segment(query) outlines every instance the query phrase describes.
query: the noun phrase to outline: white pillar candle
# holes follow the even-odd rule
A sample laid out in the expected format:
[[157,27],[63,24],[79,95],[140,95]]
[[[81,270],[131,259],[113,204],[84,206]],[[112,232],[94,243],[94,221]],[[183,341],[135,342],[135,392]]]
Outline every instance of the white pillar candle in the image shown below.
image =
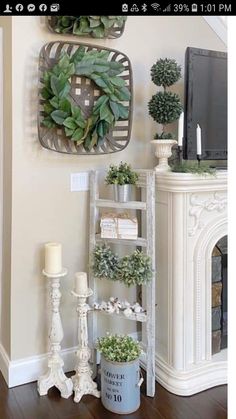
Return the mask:
[[87,277],[87,273],[83,272],[77,272],[75,275],[75,290],[76,294],[81,295],[86,295],[88,290],[88,284]]
[[197,124],[197,131],[196,129],[197,133],[196,132],[197,136],[197,155],[201,155],[202,153],[201,135],[201,126],[200,128],[199,124]]
[[184,120],[184,113],[182,112],[179,119],[178,124],[178,146],[182,147],[183,143],[183,136]]
[[56,274],[61,272],[62,270],[62,247],[60,243],[49,242],[51,243],[45,243],[45,271],[50,274]]

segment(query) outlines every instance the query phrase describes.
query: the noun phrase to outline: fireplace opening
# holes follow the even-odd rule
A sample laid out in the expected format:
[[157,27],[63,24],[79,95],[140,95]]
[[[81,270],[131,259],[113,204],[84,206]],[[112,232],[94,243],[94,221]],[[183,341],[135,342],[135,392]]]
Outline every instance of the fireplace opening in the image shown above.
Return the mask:
[[219,352],[223,349],[227,347],[227,252],[228,254],[227,245],[227,236],[224,236],[217,242],[213,250],[212,255],[212,355]]

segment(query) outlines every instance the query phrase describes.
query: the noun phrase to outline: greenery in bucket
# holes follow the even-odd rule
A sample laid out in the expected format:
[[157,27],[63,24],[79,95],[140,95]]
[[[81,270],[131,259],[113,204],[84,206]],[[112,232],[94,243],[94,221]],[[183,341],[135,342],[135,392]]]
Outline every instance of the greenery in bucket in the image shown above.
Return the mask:
[[132,170],[131,166],[127,163],[120,162],[119,166],[111,165],[110,166],[106,176],[105,181],[108,184],[115,184],[120,185],[131,184],[135,185],[138,179],[138,174],[134,171]]
[[112,251],[110,247],[105,244],[101,245],[96,245],[93,252],[93,260],[92,269],[95,276],[96,277],[102,279],[117,280],[117,274],[119,259],[117,255],[113,252]]
[[119,362],[128,362],[136,360],[140,356],[141,352],[141,348],[139,342],[135,341],[132,337],[125,335],[109,335],[99,338],[97,342],[97,349],[99,350],[106,360],[110,361]]
[[163,87],[163,91],[160,91],[153,95],[151,99],[148,104],[149,113],[152,117],[157,123],[162,124],[162,132],[155,135],[154,139],[173,139],[173,134],[165,132],[165,126],[173,122],[179,118],[182,111],[182,107],[179,95],[166,90],[167,88],[177,82],[181,77],[181,68],[174,59],[164,58],[166,59],[160,59],[152,66],[151,71],[151,76],[152,80],[155,85]]
[[137,250],[130,255],[123,257],[120,261],[118,267],[118,274],[119,280],[125,284],[128,288],[132,285],[142,285],[150,281],[152,277],[151,258],[147,255],[141,251]]

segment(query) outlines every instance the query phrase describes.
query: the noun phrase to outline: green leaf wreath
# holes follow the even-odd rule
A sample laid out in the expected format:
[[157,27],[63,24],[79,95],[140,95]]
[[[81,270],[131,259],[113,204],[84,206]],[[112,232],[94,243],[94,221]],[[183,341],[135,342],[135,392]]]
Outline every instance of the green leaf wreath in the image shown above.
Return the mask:
[[[105,136],[118,120],[128,119],[129,109],[120,102],[130,100],[130,92],[125,84],[125,80],[118,76],[124,71],[124,66],[121,62],[109,61],[110,51],[103,50],[101,51],[96,50],[86,51],[85,46],[80,46],[71,57],[65,52],[62,53],[58,62],[50,69],[44,72],[43,77],[43,86],[41,93],[44,100],[44,117],[41,124],[50,129],[57,127],[64,129],[66,137],[74,142],[78,145],[83,144],[85,150],[90,151],[93,147],[102,145],[104,141]],[[94,105],[90,115],[87,119],[80,108],[69,101],[70,92],[71,88],[70,79],[73,75],[86,77],[94,81],[94,82],[103,93],[98,99]]]
[[55,31],[58,33],[71,33],[75,35],[84,36],[91,36],[95,38],[103,38],[108,36],[110,28],[113,27],[122,28],[127,18],[126,16],[57,16],[55,26]]

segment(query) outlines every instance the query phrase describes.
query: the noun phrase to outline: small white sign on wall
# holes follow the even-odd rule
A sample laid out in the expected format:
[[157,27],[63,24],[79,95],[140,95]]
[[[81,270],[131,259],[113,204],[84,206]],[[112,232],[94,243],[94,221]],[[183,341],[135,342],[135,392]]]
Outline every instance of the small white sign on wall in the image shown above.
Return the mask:
[[71,173],[70,187],[71,191],[71,192],[82,191],[88,191],[89,189],[89,173],[87,172],[80,172],[76,173]]

